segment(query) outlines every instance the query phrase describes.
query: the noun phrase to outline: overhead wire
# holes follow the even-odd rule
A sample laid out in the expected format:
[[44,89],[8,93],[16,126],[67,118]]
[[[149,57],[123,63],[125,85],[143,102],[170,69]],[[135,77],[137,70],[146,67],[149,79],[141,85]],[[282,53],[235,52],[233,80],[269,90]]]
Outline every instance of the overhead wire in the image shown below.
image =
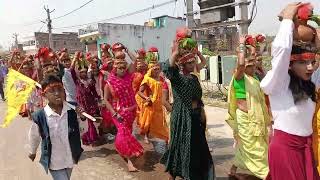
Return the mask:
[[172,16],[175,16],[177,4],[177,0],[176,1],[174,4],[174,7]]
[[170,4],[176,1],[177,0],[171,0],[169,1],[155,5],[139,10],[132,12],[117,16],[101,20],[87,23],[75,25],[61,27],[53,28],[54,29],[66,29],[75,27],[79,27],[86,26],[98,23],[104,22],[111,21],[127,17],[138,14],[154,9]]
[[[63,15],[56,17],[52,18],[52,20],[59,19],[67,16],[77,11],[87,5],[93,1],[95,0],[89,0],[89,1],[77,8]],[[25,23],[20,24],[16,24],[16,25],[23,26],[30,26],[42,23],[42,21],[46,21],[46,19],[41,19],[43,20],[36,20]]]
[[43,23],[43,24],[39,30],[37,31],[40,32],[41,32],[42,28],[44,27],[45,23]]
[[84,7],[90,3],[94,1],[95,0],[89,0],[89,1],[77,8],[63,15],[56,17],[52,18],[52,20],[59,19],[69,15],[79,10]]
[[[257,13],[257,7],[256,0],[253,0],[253,5],[251,10],[249,22],[248,21],[249,27],[250,25],[254,19]],[[256,13],[254,16],[255,11]]]

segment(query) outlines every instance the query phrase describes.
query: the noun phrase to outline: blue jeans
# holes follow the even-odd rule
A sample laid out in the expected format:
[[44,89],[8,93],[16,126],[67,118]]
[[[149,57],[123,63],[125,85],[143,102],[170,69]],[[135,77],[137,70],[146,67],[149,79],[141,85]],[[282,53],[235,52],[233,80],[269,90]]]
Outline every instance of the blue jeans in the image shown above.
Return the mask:
[[71,178],[72,168],[65,168],[67,169],[55,170],[50,170],[50,174],[52,175],[53,180],[70,180]]

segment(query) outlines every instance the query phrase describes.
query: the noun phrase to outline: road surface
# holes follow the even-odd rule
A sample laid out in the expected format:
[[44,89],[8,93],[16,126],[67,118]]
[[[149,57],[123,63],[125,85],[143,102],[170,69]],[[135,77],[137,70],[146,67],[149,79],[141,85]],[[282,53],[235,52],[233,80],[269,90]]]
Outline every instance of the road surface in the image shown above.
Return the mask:
[[[145,146],[146,151],[144,156],[135,161],[136,166],[140,169],[140,172],[134,173],[127,172],[125,164],[117,154],[112,143],[97,147],[86,147],[80,162],[74,169],[72,175],[72,180],[159,180],[167,179],[162,165],[158,163],[160,156],[153,151],[151,145]],[[30,161],[27,156],[28,152],[27,135],[29,129],[30,123],[29,119],[17,117],[9,127],[4,129],[0,129],[0,180],[51,180],[51,176],[44,173],[42,166],[38,163],[39,153],[34,163]],[[231,130],[224,121],[227,110],[213,107],[206,107],[208,123],[208,140],[210,148],[213,148],[213,155],[215,163],[217,179],[219,180],[227,179],[227,173],[231,165],[234,152],[233,146],[232,134]],[[0,119],[2,123],[6,110],[6,106],[4,102],[0,101]]]

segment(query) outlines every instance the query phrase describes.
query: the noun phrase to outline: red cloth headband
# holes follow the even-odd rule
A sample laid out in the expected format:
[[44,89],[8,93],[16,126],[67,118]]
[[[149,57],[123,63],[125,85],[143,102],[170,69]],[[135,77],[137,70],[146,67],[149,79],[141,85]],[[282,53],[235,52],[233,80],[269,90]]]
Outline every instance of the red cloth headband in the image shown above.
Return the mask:
[[179,64],[189,63],[188,62],[194,61],[195,55],[194,53],[188,53],[179,58],[179,62],[178,60]]
[[308,52],[307,53],[297,54],[292,54],[290,60],[292,61],[294,61],[301,60],[299,61],[304,60],[313,60],[315,59],[315,55],[317,54]]
[[43,88],[43,93],[47,93],[46,92],[54,87],[63,87],[63,84],[61,83],[51,83],[53,84],[49,84],[44,90]]

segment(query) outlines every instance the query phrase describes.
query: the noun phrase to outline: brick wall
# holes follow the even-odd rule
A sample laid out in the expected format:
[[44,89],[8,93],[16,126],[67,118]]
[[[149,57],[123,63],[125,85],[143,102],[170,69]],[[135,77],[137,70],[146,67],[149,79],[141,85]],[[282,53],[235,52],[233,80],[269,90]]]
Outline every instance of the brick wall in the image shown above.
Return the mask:
[[[63,48],[67,48],[68,49],[70,53],[74,53],[76,51],[83,51],[85,50],[85,46],[79,41],[77,33],[64,33],[60,34],[53,34],[52,37],[53,45],[52,49],[55,51],[60,50]],[[37,42],[37,47],[41,47],[48,46],[49,44],[48,40],[49,36],[48,33],[42,33],[36,32],[35,34],[35,38]]]

